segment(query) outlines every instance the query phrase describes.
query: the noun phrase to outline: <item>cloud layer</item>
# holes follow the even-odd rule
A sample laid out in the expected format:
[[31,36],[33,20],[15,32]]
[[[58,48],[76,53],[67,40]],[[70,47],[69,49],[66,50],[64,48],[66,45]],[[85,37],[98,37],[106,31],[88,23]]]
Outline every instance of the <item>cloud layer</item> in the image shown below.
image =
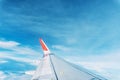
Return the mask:
[[120,77],[119,76],[120,73],[118,72],[120,69],[119,65],[120,67],[120,61],[119,63],[120,57],[119,59],[120,55],[120,51],[119,50],[117,51],[115,53],[115,51],[108,54],[103,55],[89,56],[84,56],[86,57],[80,56],[75,57],[77,56],[71,56],[64,58],[68,60],[68,61],[72,61],[72,63],[74,63],[86,68],[92,71],[93,72],[103,76],[111,80],[119,80]]

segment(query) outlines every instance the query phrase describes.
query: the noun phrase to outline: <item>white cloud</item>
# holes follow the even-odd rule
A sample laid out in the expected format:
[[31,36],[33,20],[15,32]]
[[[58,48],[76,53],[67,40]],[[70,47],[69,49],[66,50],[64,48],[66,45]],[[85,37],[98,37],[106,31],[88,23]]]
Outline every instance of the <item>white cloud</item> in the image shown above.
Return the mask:
[[0,80],[5,80],[6,76],[7,77],[2,70],[1,72],[0,70]]
[[0,60],[0,64],[3,63],[9,62],[5,60]]
[[78,38],[67,38],[66,41],[68,44],[74,44],[78,42],[77,39]]
[[8,48],[6,49],[15,47],[19,45],[20,45],[20,43],[13,41],[0,41],[0,48]]
[[[3,60],[6,59],[12,59],[18,61],[27,62],[29,64],[35,65],[37,64],[33,62],[37,59],[40,59],[40,55],[41,56],[39,51],[38,53],[38,51],[31,48],[25,45],[20,44],[22,45],[19,44],[21,43],[14,41],[0,40],[0,48],[5,49],[7,50],[1,51],[0,52],[1,63],[5,63],[6,61]],[[11,51],[6,51],[9,50]]]
[[97,73],[101,75],[106,77],[107,79],[114,80],[120,80],[120,76],[119,78],[120,72],[120,51],[116,51],[115,53],[115,51],[108,54],[100,55],[93,56],[95,55],[89,56],[76,56],[78,57],[75,56],[67,57],[67,60],[76,64],[81,65],[86,68],[92,70]]
[[32,55],[28,54],[27,57],[23,55],[24,56],[15,56],[17,55],[13,53],[15,52],[1,52],[0,50],[0,59],[1,57],[0,63],[4,63],[8,62],[4,59],[11,59],[16,61],[25,62],[29,64],[34,65],[36,66],[40,61],[40,55],[36,53],[35,53]]
[[0,80],[17,80],[15,79],[20,80],[30,80],[31,76],[23,74],[22,75],[10,73],[8,74],[6,74],[2,71],[0,71]]
[[63,51],[70,51],[71,49],[71,48],[59,45],[53,45],[52,48],[57,49]]
[[[40,52],[37,51],[25,45],[20,44],[22,45],[19,44],[21,43],[14,41],[0,40],[0,48],[5,49],[4,51],[0,51],[0,64],[8,62],[7,61],[7,59],[11,59],[17,61],[23,62],[33,65],[37,66],[35,65],[39,64],[37,63],[38,61],[36,62],[36,60],[39,60],[39,63],[41,61],[38,59],[40,59]],[[15,79],[20,80],[30,80],[31,76],[24,74],[20,75],[22,74],[19,75],[19,74],[8,73],[10,74],[5,74],[4,72],[0,71],[0,80],[17,80]]]
[[3,79],[6,80],[30,80],[31,78],[31,76],[23,74],[16,74],[10,73],[5,75],[7,76]]

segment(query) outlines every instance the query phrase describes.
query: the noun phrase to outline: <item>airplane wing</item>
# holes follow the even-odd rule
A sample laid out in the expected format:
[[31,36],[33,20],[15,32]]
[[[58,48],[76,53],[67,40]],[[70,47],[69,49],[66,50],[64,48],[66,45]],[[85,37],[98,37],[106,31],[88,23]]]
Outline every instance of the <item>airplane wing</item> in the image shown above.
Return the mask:
[[50,51],[42,39],[40,39],[40,43],[44,52],[44,56],[43,59],[39,65],[35,73],[32,78],[32,80],[108,80],[104,78],[95,74],[94,74],[87,70],[82,68],[77,67],[74,65],[58,57],[50,52]]

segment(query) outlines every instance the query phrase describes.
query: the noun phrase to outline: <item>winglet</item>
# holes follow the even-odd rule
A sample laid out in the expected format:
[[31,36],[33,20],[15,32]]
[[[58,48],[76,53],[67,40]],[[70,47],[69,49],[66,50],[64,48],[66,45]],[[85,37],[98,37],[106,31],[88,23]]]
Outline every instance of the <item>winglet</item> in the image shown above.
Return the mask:
[[44,54],[44,56],[46,56],[50,54],[51,53],[49,49],[42,39],[40,37],[40,43],[42,47]]

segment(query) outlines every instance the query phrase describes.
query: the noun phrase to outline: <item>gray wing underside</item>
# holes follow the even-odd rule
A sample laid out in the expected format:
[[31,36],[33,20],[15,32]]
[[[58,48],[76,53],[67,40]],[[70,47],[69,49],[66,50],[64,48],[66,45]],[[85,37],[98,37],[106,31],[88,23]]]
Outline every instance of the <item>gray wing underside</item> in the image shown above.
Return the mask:
[[92,73],[87,70],[80,68],[78,68],[71,64],[67,62],[62,59],[57,57],[54,55],[50,55],[46,57],[45,57],[42,61],[37,69],[35,74],[32,79],[33,80],[106,80],[106,79],[100,76],[96,75]]

